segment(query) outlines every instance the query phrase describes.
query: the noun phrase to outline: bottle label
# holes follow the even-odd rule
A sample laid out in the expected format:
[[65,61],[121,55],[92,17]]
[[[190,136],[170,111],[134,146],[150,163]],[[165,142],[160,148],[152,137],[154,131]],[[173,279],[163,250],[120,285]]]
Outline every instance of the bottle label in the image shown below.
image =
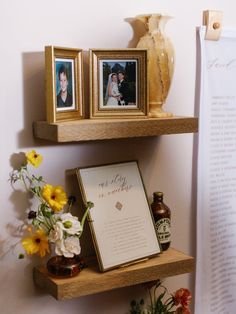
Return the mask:
[[171,222],[169,218],[163,218],[161,219],[160,219],[155,223],[157,232],[158,233],[158,237],[161,244],[170,242],[171,232]]

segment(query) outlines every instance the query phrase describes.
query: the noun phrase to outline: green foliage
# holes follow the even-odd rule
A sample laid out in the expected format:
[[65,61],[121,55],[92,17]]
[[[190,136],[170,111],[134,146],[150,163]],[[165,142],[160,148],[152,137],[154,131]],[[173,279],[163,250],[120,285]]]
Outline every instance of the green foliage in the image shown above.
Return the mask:
[[136,302],[134,299],[130,304],[131,308],[130,310],[130,314],[143,314],[148,313],[144,311],[144,300],[142,299],[141,298],[140,302]]
[[[176,313],[175,309],[175,301],[173,295],[167,296],[168,292],[166,288],[162,286],[161,281],[158,280],[155,284],[147,284],[151,304],[145,307],[143,299],[142,299],[138,302],[134,300],[130,303],[131,308],[130,310],[130,314],[171,314]],[[157,295],[157,289],[160,288],[164,291],[158,296]],[[154,287],[153,292],[152,291],[152,287],[153,289]]]

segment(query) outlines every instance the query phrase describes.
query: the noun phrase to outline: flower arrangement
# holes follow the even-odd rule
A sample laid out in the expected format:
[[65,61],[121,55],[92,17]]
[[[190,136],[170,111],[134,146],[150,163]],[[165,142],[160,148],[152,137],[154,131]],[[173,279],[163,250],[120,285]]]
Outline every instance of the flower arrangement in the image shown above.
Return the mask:
[[[190,292],[188,289],[182,288],[177,290],[174,295],[166,296],[167,292],[168,292],[166,288],[162,285],[161,281],[154,282],[152,282],[144,285],[148,288],[151,304],[146,307],[143,299],[140,300],[140,302],[133,300],[130,305],[131,305],[130,314],[191,314],[189,307],[192,297]],[[163,290],[161,294],[157,297],[156,294],[157,290],[159,287]],[[151,289],[154,287],[153,294]]]
[[[81,237],[85,221],[89,211],[93,207],[93,203],[89,202],[87,203],[85,212],[81,221],[70,213],[71,207],[75,201],[74,197],[68,197],[61,186],[53,186],[45,182],[42,176],[37,176],[29,173],[29,167],[33,167],[37,168],[42,163],[43,157],[35,151],[33,149],[32,151],[25,153],[25,162],[18,170],[14,170],[11,174],[11,183],[13,188],[17,181],[22,182],[26,191],[33,195],[38,201],[38,205],[37,210],[29,210],[28,215],[27,230],[30,234],[23,238],[21,242],[24,249],[28,255],[36,254],[43,258],[50,250],[49,244],[54,243],[55,247],[55,251],[57,255],[71,258],[80,254],[81,250],[79,238]],[[20,254],[20,258],[24,257],[24,255]]]

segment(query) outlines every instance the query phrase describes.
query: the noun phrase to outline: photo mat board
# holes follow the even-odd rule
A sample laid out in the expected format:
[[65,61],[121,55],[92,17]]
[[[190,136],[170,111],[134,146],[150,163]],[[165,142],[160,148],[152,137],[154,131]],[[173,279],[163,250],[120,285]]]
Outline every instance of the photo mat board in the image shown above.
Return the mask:
[[78,120],[84,118],[83,88],[82,75],[83,71],[82,58],[82,49],[68,48],[49,46],[45,46],[45,52],[46,96],[47,122],[51,123]]
[[148,80],[147,71],[147,49],[137,49],[130,48],[126,49],[112,49],[108,50],[102,49],[90,49],[90,118],[148,118],[148,91],[147,84]]
[[161,252],[161,248],[158,239],[151,211],[147,199],[139,169],[136,161],[77,169],[76,171],[84,202],[90,201],[94,203],[94,207],[90,210],[89,217],[91,231],[101,272],[156,255]]

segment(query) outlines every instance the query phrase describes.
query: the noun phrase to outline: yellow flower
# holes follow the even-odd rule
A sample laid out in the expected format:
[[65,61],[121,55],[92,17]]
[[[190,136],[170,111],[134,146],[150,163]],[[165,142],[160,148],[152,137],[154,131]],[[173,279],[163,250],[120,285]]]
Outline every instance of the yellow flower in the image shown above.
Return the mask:
[[55,212],[60,211],[68,201],[67,196],[62,187],[61,186],[57,186],[53,187],[52,185],[47,184],[43,187],[42,194],[42,195],[44,199],[50,206]]
[[41,257],[45,256],[45,254],[50,252],[49,247],[47,235],[45,233],[42,229],[38,229],[32,236],[25,238],[22,240],[22,244],[27,254],[31,255],[33,254],[37,254]]
[[25,153],[27,159],[28,160],[26,161],[32,165],[37,168],[41,163],[43,159],[42,155],[38,154],[35,150],[32,150],[32,151]]

